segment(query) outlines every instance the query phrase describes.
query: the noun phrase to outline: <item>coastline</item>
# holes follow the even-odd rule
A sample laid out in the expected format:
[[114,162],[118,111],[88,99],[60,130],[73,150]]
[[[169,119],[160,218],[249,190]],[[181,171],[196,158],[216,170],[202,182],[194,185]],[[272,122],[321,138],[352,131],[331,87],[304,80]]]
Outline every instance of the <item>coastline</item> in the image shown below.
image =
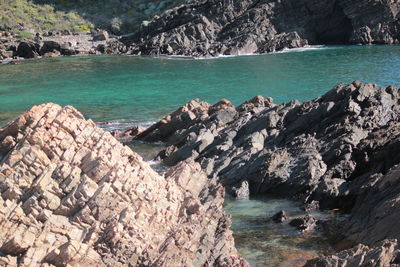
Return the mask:
[[[224,186],[227,193],[238,199],[245,199],[255,194],[274,192],[285,198],[294,199],[303,203],[306,216],[291,219],[290,224],[294,221],[301,221],[298,230],[300,234],[314,231],[321,224],[341,253],[309,259],[305,266],[335,266],[332,262],[345,260],[353,263],[361,254],[370,257],[375,261],[396,263],[398,247],[396,239],[400,236],[398,229],[386,227],[384,231],[377,231],[381,226],[391,224],[399,218],[400,202],[391,200],[398,191],[398,157],[394,158],[391,153],[398,147],[397,136],[400,128],[396,114],[400,113],[399,100],[399,89],[392,86],[385,88],[356,81],[348,85],[340,84],[319,98],[302,103],[297,101],[281,104],[274,104],[271,99],[258,96],[235,107],[227,100],[222,100],[214,105],[194,100],[148,128],[130,130],[127,137],[146,143],[164,142],[170,145],[155,157],[171,167],[166,169],[167,176],[186,166],[194,166],[199,171],[204,171],[210,181],[217,181]],[[38,125],[53,125],[54,129],[67,129],[73,133],[75,125],[79,125],[83,116],[71,107],[62,108],[61,113],[52,111],[61,109],[58,105],[49,104],[36,107],[12,123],[0,129],[0,157],[11,157],[0,168],[8,168],[7,162],[11,162],[20,148],[14,144],[24,141],[25,136],[32,142],[39,139],[30,136],[31,130],[25,130],[24,123],[34,123],[41,118],[42,111],[49,114],[48,123]],[[351,212],[351,216],[344,221],[318,220],[311,215],[315,209],[327,210],[338,209],[342,212]],[[108,146],[105,142],[116,143],[110,134],[97,129],[104,140],[95,149],[104,149]],[[62,128],[57,124],[61,118],[55,120],[51,117],[64,115],[66,119]],[[92,172],[81,164],[86,174],[103,176],[102,172]],[[375,252],[389,246],[391,250],[382,255]],[[46,153],[59,153],[57,148],[46,149]],[[231,242],[231,237],[225,237],[219,242]],[[373,214],[383,213],[391,216],[377,217]],[[241,259],[236,266],[248,266]],[[96,128],[95,124],[89,120],[84,123]],[[159,165],[156,159],[145,164]],[[109,162],[104,155],[96,159]],[[47,256],[46,261],[55,262],[53,257]],[[26,167],[12,167],[14,172]],[[32,134],[39,134],[42,130],[34,130]],[[223,202],[219,197],[219,210]],[[15,135],[15,126],[20,134]],[[9,199],[9,194],[2,193],[5,197]],[[235,250],[230,250],[231,255],[235,255]],[[365,160],[362,153],[367,153]],[[388,126],[392,131],[386,132]],[[365,221],[366,216],[371,219]]]

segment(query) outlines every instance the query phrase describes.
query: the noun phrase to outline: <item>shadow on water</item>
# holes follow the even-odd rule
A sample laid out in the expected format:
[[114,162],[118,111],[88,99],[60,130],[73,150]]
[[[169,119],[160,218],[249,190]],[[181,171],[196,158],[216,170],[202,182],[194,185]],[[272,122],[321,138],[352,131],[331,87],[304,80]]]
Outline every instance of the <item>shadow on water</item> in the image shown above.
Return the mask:
[[[289,225],[290,220],[303,216],[307,213],[300,209],[300,203],[294,201],[268,196],[255,196],[248,200],[236,200],[227,198],[225,202],[225,209],[227,213],[231,215],[233,223],[231,229],[233,230],[236,247],[242,256],[248,260],[255,267],[260,266],[280,266],[284,267],[293,266],[302,266],[309,259],[332,252],[333,250],[329,241],[324,235],[321,228],[317,227],[315,231],[307,233],[301,233]],[[311,215],[320,220],[334,219],[338,215],[332,212],[311,212]],[[289,218],[284,223],[274,223],[270,218],[280,210],[284,210]]]

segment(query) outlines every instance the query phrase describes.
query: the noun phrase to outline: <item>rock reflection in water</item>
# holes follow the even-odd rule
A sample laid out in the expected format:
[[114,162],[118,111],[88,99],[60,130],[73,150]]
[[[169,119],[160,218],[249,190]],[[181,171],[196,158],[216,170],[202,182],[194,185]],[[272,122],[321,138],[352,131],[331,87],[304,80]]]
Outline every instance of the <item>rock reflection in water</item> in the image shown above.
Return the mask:
[[[236,247],[243,257],[247,259],[254,267],[263,266],[302,266],[309,259],[327,253],[332,249],[319,228],[313,232],[301,234],[294,228],[288,224],[291,219],[305,215],[306,213],[300,209],[300,203],[288,200],[263,197],[256,197],[249,200],[240,200],[226,199],[225,204],[225,209],[232,217],[233,224],[232,229],[234,233]],[[274,223],[270,218],[280,210],[285,210],[289,219],[283,223]],[[318,219],[326,219],[331,216],[335,216],[331,213],[313,212],[311,214]]]

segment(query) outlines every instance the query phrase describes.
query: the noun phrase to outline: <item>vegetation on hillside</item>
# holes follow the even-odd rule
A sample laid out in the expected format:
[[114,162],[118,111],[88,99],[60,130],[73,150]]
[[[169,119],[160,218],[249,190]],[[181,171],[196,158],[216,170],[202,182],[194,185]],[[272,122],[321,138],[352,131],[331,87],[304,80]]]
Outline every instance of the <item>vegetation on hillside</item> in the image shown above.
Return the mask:
[[185,2],[185,0],[80,0],[0,0],[0,29],[9,30],[20,35],[28,35],[36,32],[57,31],[68,30],[75,32],[85,31],[95,27],[107,29],[117,34],[132,32],[138,29],[143,21]]

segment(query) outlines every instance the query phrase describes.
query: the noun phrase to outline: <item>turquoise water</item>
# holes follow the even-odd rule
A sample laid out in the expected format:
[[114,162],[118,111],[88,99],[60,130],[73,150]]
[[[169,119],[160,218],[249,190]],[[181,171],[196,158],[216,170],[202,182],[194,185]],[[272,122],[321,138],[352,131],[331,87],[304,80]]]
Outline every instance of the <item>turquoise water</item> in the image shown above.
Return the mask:
[[[86,116],[98,122],[113,121],[117,122],[101,125],[105,128],[124,127],[132,123],[148,123],[159,119],[191,99],[198,98],[213,103],[224,97],[238,104],[256,95],[272,96],[277,103],[297,99],[303,101],[320,96],[339,82],[349,83],[356,79],[376,83],[383,86],[392,85],[400,86],[400,46],[352,46],[350,47],[325,47],[303,51],[253,56],[196,60],[190,59],[111,56],[85,57],[66,57],[54,59],[27,60],[18,65],[0,65],[0,125],[6,123],[33,105],[48,102],[75,106]],[[298,203],[287,200],[256,198],[250,200],[238,201],[230,200],[226,201],[226,210],[232,217],[234,234],[238,250],[255,266],[295,266],[310,258],[329,250],[329,245],[319,231],[306,235],[301,235],[286,224],[275,225],[267,219],[280,209],[285,209],[291,217],[302,215]],[[150,161],[162,148],[164,144],[153,144],[131,143],[132,148]],[[319,218],[328,214],[316,214]],[[154,164],[155,169],[161,167]]]
[[351,46],[349,47],[332,47],[312,49],[305,51],[252,56],[198,60],[115,56],[81,57],[66,57],[54,59],[28,60],[19,65],[0,65],[0,124],[3,124],[33,105],[48,102],[53,102],[63,105],[73,105],[82,111],[86,116],[98,121],[107,121],[114,120],[138,123],[151,122],[159,119],[182,104],[194,98],[215,102],[224,97],[238,104],[258,94],[272,97],[278,103],[294,99],[307,100],[320,96],[339,82],[349,83],[355,80],[369,81],[385,86],[391,84],[400,86],[400,46]]
[[[276,266],[287,267],[303,266],[306,261],[313,258],[334,252],[331,245],[324,236],[321,228],[317,227],[315,231],[301,234],[296,229],[289,225],[289,220],[303,216],[307,213],[300,209],[300,203],[284,199],[257,196],[259,197],[253,197],[249,200],[239,200],[227,199],[225,202],[225,211],[232,216],[232,228],[236,246],[240,254],[254,267]],[[320,220],[335,219],[341,219],[341,217],[332,212],[312,212],[311,215]],[[284,210],[288,216],[288,220],[282,223],[275,223],[269,219],[280,210]]]

